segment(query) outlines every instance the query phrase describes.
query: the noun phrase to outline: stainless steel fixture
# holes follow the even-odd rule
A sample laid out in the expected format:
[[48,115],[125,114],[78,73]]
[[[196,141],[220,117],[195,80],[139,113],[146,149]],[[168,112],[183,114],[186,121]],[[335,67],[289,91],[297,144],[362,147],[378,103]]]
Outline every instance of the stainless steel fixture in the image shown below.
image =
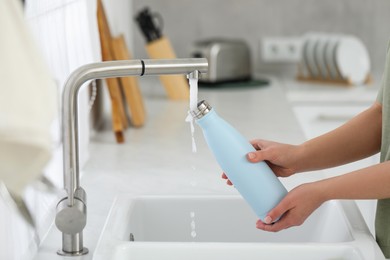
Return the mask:
[[79,166],[78,133],[78,94],[81,87],[89,80],[96,79],[133,76],[173,74],[186,74],[190,77],[198,78],[198,73],[206,73],[208,69],[208,63],[206,58],[192,58],[192,59],[150,60],[133,60],[102,62],[85,65],[79,68],[72,73],[65,84],[63,94],[62,114],[63,156],[64,163],[63,167],[64,181],[64,187],[68,195],[60,200],[57,206],[57,212],[55,222],[56,226],[62,233],[62,249],[56,252],[61,255],[74,256],[84,255],[88,253],[88,249],[83,246],[83,230],[86,225],[87,219],[87,212],[86,193],[80,185]]

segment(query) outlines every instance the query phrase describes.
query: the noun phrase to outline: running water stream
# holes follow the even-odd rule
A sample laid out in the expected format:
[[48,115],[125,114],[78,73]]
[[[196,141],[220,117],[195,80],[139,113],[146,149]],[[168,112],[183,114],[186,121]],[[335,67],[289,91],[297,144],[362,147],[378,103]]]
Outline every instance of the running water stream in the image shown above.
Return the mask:
[[187,120],[185,121],[190,123],[191,130],[192,144],[192,150],[195,154],[196,152],[196,145],[194,135],[195,128],[194,127],[194,119],[191,114],[190,111],[192,111],[196,109],[197,108],[198,98],[198,79],[194,78],[190,78],[189,80],[190,90],[190,102],[188,114],[186,119]]
[[[192,147],[192,152],[195,153],[197,152],[196,144],[194,136],[195,129],[194,126],[194,119],[190,112],[196,109],[197,108],[198,98],[198,79],[190,78],[189,80],[190,90],[190,94],[189,109],[188,114],[185,121],[189,122],[191,131]],[[190,234],[193,240],[197,235],[196,231],[195,216],[195,211],[191,211],[190,214],[190,226],[191,230]],[[196,175],[195,177],[196,168],[194,164],[192,164],[191,169],[191,173],[192,175],[190,183],[191,187],[195,187],[197,183],[195,179]]]

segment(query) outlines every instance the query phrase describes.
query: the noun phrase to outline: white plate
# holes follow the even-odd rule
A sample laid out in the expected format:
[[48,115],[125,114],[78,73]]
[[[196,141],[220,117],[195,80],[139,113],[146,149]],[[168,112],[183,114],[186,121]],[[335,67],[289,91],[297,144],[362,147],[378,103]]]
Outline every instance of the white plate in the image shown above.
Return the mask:
[[314,78],[318,78],[320,76],[320,72],[315,59],[315,48],[317,43],[320,36],[321,35],[317,34],[311,33],[313,34],[308,34],[306,37],[306,45],[304,51],[304,56],[310,76]]
[[325,59],[325,48],[329,38],[330,37],[326,35],[322,35],[324,36],[320,36],[317,40],[317,43],[314,50],[315,54],[314,59],[315,57],[315,62],[317,66],[319,75],[321,77],[324,79],[329,79],[329,74],[327,66]]
[[353,36],[347,36],[340,38],[335,49],[334,57],[336,62],[337,68],[341,76],[345,79],[350,80],[354,84],[363,84],[365,81],[370,70],[370,61],[367,49],[361,41],[361,40]]
[[342,79],[338,71],[334,55],[336,47],[341,36],[331,35],[329,38],[325,47],[325,62],[327,66],[329,74],[331,79],[336,80],[338,80]]

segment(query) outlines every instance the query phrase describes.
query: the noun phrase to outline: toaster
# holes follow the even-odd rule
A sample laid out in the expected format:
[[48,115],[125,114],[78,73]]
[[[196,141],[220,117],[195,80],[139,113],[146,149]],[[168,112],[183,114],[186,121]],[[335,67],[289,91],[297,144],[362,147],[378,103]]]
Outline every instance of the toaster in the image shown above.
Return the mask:
[[231,81],[249,80],[251,76],[251,70],[250,51],[248,45],[244,41],[236,39],[210,39],[208,40],[198,41],[193,44],[190,55],[194,58],[204,58],[208,59],[209,69],[207,74],[201,74],[199,81],[203,83],[217,83]]

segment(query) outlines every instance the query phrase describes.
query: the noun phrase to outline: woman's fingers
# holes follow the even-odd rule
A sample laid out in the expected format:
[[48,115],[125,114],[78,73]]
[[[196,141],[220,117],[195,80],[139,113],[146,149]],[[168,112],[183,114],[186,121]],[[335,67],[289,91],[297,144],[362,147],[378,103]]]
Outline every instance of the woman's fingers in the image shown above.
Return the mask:
[[228,179],[228,178],[225,173],[222,173],[222,178],[227,180],[226,183],[231,186],[234,184]]

